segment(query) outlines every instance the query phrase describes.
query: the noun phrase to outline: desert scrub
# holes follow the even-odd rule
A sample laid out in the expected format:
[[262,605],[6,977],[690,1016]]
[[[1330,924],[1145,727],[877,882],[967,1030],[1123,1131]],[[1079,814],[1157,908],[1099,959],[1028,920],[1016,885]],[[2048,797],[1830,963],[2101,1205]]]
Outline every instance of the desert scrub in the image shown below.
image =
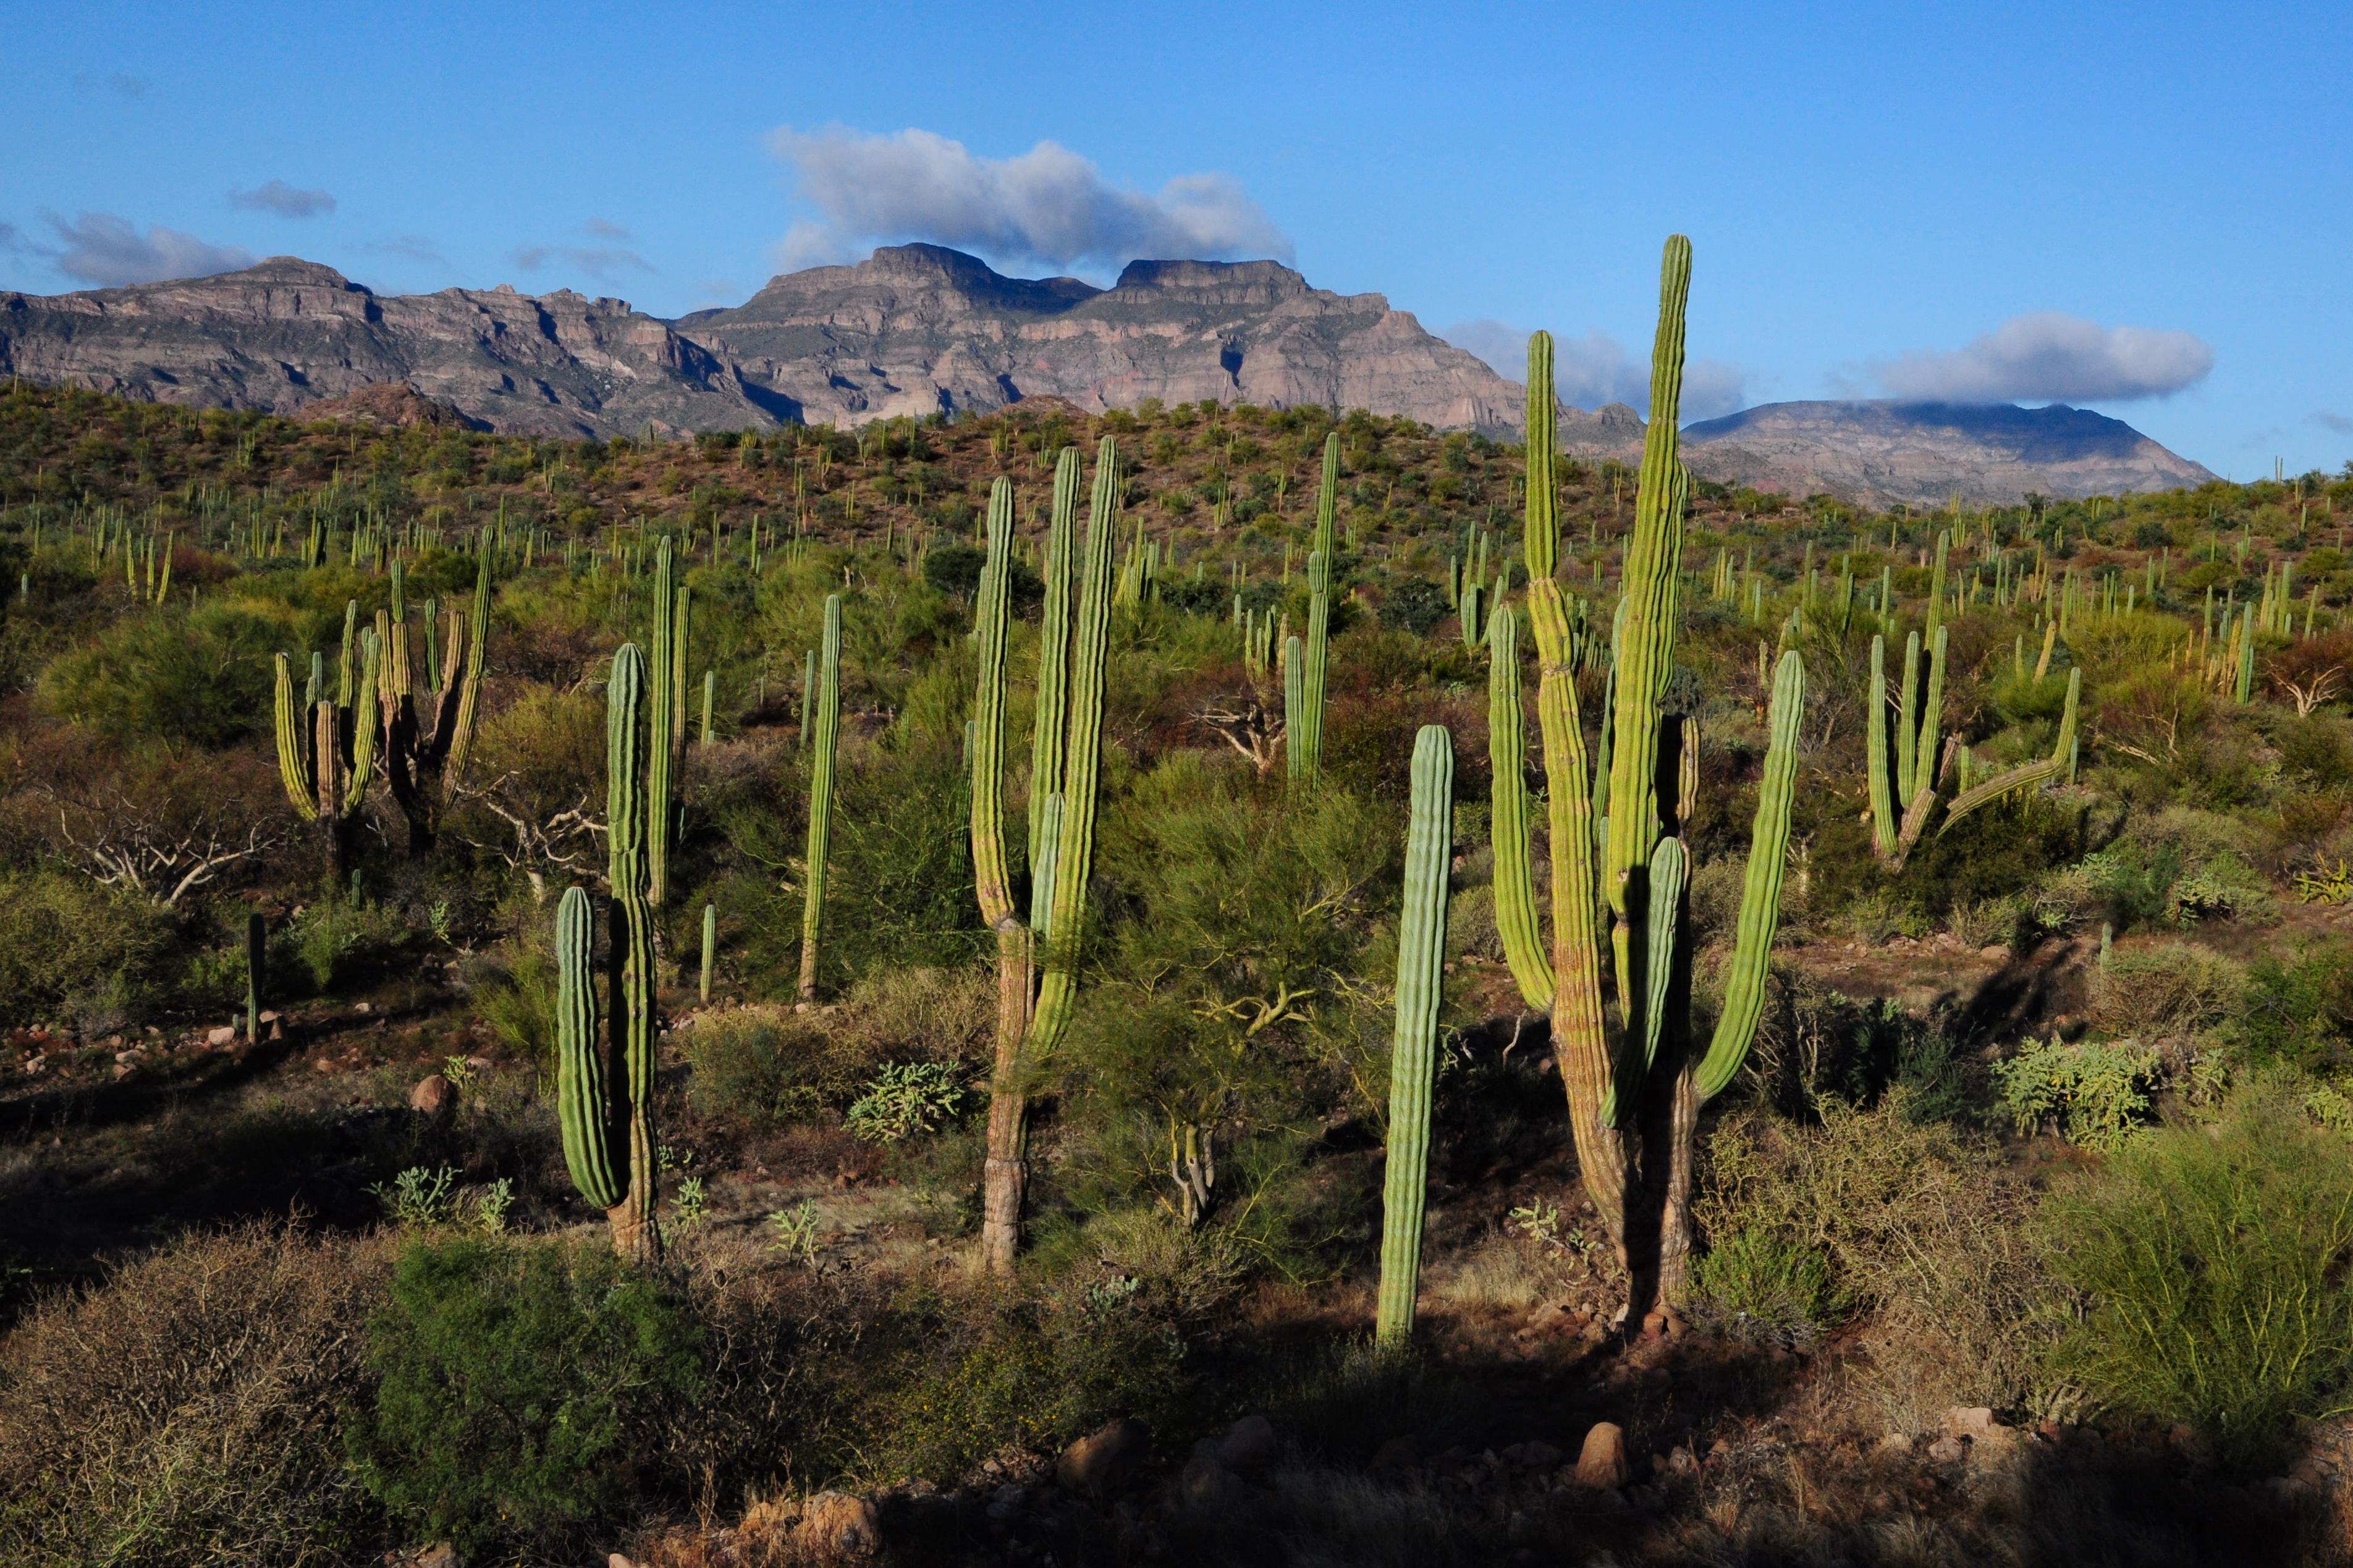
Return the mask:
[[158,1000],[175,938],[171,918],[146,901],[60,871],[43,870],[0,876],[0,1025],[23,1025],[67,1016],[111,1028],[136,1020]]
[[868,1142],[890,1143],[934,1131],[957,1114],[966,1096],[950,1068],[935,1063],[887,1063],[847,1112],[844,1123],[854,1135]]
[[2066,1044],[2054,1039],[2024,1041],[2015,1056],[1992,1068],[2003,1105],[2022,1134],[2053,1124],[2068,1142],[2105,1152],[2120,1149],[2141,1126],[2158,1072],[2159,1054],[2156,1047],[2129,1040]]
[[2092,974],[2089,1015],[2095,1026],[2109,1034],[2153,1040],[2185,1040],[2222,1025],[2240,1011],[2246,971],[2230,958],[2190,942],[2164,942],[2144,946],[2115,949]]
[[2055,1350],[2052,1364],[2116,1410],[2162,1422],[2189,1421],[2237,1459],[2261,1458],[2299,1416],[2317,1417],[2341,1410],[2353,1373],[2353,1295],[2343,1283],[2353,1257],[2353,1139],[2314,1123],[2263,1086],[2238,1096],[2219,1125],[2167,1129],[2135,1142],[2100,1169],[2053,1194],[2041,1228],[2053,1273],[2081,1299],[2082,1317]]
[[2281,1061],[2315,1073],[2340,1073],[2353,1065],[2353,944],[2331,941],[2292,956],[2265,956],[2249,968],[2238,1032],[2245,1050],[2258,1059]]
[[661,1279],[627,1268],[603,1246],[457,1238],[413,1240],[400,1249],[386,1305],[367,1326],[366,1365],[378,1380],[374,1398],[353,1414],[348,1437],[354,1468],[385,1510],[410,1528],[466,1545],[554,1541],[567,1529],[611,1516],[626,1500],[625,1468],[638,1457],[631,1434],[672,1402],[691,1397],[702,1381],[702,1335],[688,1305]]
[[386,1254],[376,1243],[306,1238],[281,1226],[253,1226],[213,1236],[186,1237],[111,1273],[99,1285],[42,1304],[0,1344],[0,1559],[14,1564],[301,1563],[372,1558],[378,1515],[345,1466],[339,1429],[342,1409],[361,1395],[364,1325],[385,1279]]
[[1817,1248],[1763,1228],[1745,1227],[1715,1241],[1694,1267],[1693,1281],[1698,1296],[1737,1333],[1809,1340],[1843,1318],[1849,1303],[1827,1258]]

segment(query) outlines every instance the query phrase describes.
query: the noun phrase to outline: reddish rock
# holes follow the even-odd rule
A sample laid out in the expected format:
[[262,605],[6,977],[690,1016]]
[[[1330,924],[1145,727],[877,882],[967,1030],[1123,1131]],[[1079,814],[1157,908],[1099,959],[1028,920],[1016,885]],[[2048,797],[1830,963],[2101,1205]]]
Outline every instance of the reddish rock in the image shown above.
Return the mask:
[[851,1494],[827,1490],[808,1500],[795,1532],[795,1542],[801,1551],[825,1562],[870,1557],[880,1548],[880,1533],[876,1511],[870,1501]]
[[448,1114],[454,1110],[458,1100],[458,1091],[455,1085],[442,1074],[437,1072],[427,1075],[419,1080],[412,1091],[409,1103],[412,1110],[438,1118]]
[[1577,1485],[1592,1489],[1616,1489],[1624,1487],[1631,1476],[1622,1429],[1615,1423],[1602,1422],[1592,1426],[1583,1441],[1575,1473]]
[[1100,1494],[1123,1463],[1142,1449],[1147,1434],[1142,1423],[1123,1418],[1081,1438],[1065,1449],[1055,1464],[1056,1481],[1069,1489]]

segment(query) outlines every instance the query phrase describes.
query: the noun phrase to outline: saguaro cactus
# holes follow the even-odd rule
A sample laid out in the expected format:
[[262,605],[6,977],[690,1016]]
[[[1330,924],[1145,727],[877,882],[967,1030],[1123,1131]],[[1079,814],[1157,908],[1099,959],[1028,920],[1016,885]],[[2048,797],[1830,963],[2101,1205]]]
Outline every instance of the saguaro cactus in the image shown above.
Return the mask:
[[1380,1275],[1377,1300],[1376,1343],[1394,1349],[1407,1342],[1413,1330],[1425,1206],[1436,1037],[1445,954],[1448,875],[1451,863],[1453,756],[1450,731],[1432,724],[1419,731],[1411,768],[1409,819],[1399,931],[1384,1192]]
[[802,1000],[815,1000],[818,943],[825,894],[839,721],[839,664],[842,637],[841,597],[837,593],[827,597],[815,709],[806,858],[805,894],[798,992]]
[[1047,551],[1047,635],[1041,637],[1038,732],[1033,741],[1031,887],[1029,921],[1017,910],[1005,843],[1003,789],[1005,665],[1014,508],[1012,482],[1000,477],[993,488],[987,519],[987,555],[976,597],[977,681],[968,746],[972,782],[971,837],[978,908],[997,939],[999,991],[983,1193],[983,1259],[994,1273],[1009,1271],[1018,1250],[1026,1180],[1026,1110],[1028,1076],[1059,1044],[1070,1024],[1077,981],[1076,954],[1093,852],[1106,656],[1113,599],[1117,465],[1115,445],[1106,437],[1099,448],[1082,583],[1073,594],[1071,542],[1078,480],[1078,454],[1066,448],[1058,462],[1054,516]]
[[668,738],[647,724],[645,659],[633,642],[617,650],[607,688],[609,1026],[600,1050],[592,976],[593,919],[588,896],[577,887],[567,889],[557,914],[559,1109],[568,1168],[584,1197],[606,1211],[617,1253],[636,1261],[650,1261],[659,1254],[659,1236],[654,1221],[659,1180],[651,1118],[657,1035],[654,922],[647,890],[647,763]]
[[[1551,338],[1539,332],[1530,342],[1525,549],[1540,674],[1538,710],[1547,780],[1554,938],[1549,976],[1544,972],[1528,847],[1514,612],[1500,605],[1493,610],[1491,697],[1498,919],[1512,967],[1531,1006],[1548,1007],[1585,1186],[1630,1271],[1634,1310],[1680,1289],[1690,1242],[1688,1202],[1698,1102],[1730,1081],[1752,1042],[1778,915],[1778,888],[1788,839],[1804,671],[1796,653],[1785,654],[1774,677],[1767,756],[1725,1010],[1704,1053],[1691,1037],[1685,849],[1679,836],[1697,779],[1694,727],[1662,709],[1675,647],[1686,475],[1675,451],[1691,248],[1680,235],[1665,246],[1649,424],[1615,634],[1613,676],[1600,737],[1607,763],[1590,767],[1574,677],[1577,621],[1559,585]],[[1602,945],[1605,921],[1616,983],[1617,1023],[1605,1012]]]

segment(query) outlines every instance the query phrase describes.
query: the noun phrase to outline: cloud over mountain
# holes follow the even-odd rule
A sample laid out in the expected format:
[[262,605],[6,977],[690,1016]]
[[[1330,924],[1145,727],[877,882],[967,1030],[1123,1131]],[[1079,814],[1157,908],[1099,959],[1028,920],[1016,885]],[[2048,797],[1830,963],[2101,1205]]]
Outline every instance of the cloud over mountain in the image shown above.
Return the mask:
[[185,232],[154,224],[142,236],[130,221],[114,214],[82,212],[70,223],[51,214],[47,220],[62,243],[51,252],[56,266],[68,276],[85,282],[108,287],[212,275],[250,266],[256,258],[242,247],[214,244]]
[[1293,245],[1234,179],[1216,172],[1179,175],[1152,194],[1113,184],[1093,163],[1052,141],[1040,141],[1028,152],[1004,160],[978,156],[959,142],[920,129],[874,134],[839,125],[806,132],[783,126],[770,135],[770,150],[796,171],[799,195],[819,216],[795,223],[781,247],[787,268],[849,259],[876,241],[919,239],[977,251],[1000,260],[1113,267],[1133,259],[1292,258]]
[[1967,403],[2121,401],[2172,395],[2205,378],[2214,363],[2211,348],[2191,332],[2124,326],[2110,327],[2067,314],[2047,311],[2018,315],[1957,351],[1916,351],[1874,367],[1881,384],[1897,398]]
[[[1565,405],[1590,410],[1613,403],[1623,403],[1647,415],[1650,393],[1648,363],[1606,334],[1590,331],[1581,339],[1555,335],[1555,376],[1556,395]],[[1438,333],[1443,340],[1481,358],[1511,381],[1525,382],[1527,332],[1498,321],[1484,319],[1458,323]],[[1697,360],[1686,363],[1681,414],[1685,420],[1710,418],[1742,407],[1746,395],[1745,376],[1736,368],[1715,361]]]
[[335,211],[336,199],[326,190],[296,188],[281,179],[273,179],[257,189],[229,192],[230,205],[240,209],[267,212],[282,218],[302,219]]

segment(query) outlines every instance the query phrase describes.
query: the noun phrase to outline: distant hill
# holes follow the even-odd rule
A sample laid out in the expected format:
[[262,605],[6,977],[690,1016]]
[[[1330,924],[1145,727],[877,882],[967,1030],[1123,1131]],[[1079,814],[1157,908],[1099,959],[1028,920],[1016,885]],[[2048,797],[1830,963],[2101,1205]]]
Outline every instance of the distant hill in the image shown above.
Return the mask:
[[2063,498],[2193,487],[2218,477],[2117,419],[2058,404],[2038,408],[1905,402],[1813,401],[1770,404],[1688,426],[1682,432],[1688,462],[1694,472],[1717,480],[1796,495],[1828,492],[1878,505],[1894,501],[1935,505],[1956,492],[1973,504],[2015,504],[2029,491]]
[[[286,256],[215,277],[48,296],[0,292],[0,374],[164,402],[398,422],[438,416],[393,395],[399,384],[478,428],[568,437],[743,428],[997,409],[1029,399],[1055,399],[1091,414],[1155,399],[1356,408],[1514,439],[1524,425],[1524,389],[1373,294],[1336,295],[1276,262],[1134,261],[1108,290],[1075,279],[1010,279],[964,252],[921,244],[882,247],[865,262],[780,274],[744,304],[663,321],[617,299],[453,289],[425,295],[381,296],[329,268]],[[2198,484],[2214,476],[2116,420],[2079,409],[1855,402],[1772,404],[1687,427],[1686,459],[1702,477],[1800,495],[1824,490],[1867,502],[2014,501],[2029,490],[2063,497]],[[1594,413],[1563,409],[1560,441],[1573,455],[1633,460],[1644,428],[1635,410],[1615,404]]]

